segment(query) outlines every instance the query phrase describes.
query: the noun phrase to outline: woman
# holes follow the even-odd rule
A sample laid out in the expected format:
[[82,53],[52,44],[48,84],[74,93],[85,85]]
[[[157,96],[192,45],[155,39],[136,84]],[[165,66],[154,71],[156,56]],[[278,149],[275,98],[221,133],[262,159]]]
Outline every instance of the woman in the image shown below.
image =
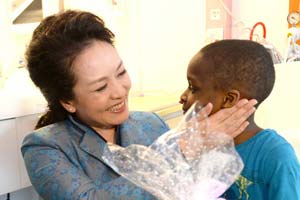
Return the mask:
[[[136,112],[129,113],[127,105],[128,94],[131,86],[130,80],[122,61],[113,45],[114,34],[104,26],[104,22],[96,16],[88,12],[72,11],[67,11],[63,13],[45,18],[35,30],[27,52],[28,69],[32,80],[41,91],[47,100],[49,110],[38,122],[36,131],[25,138],[23,142],[22,152],[31,182],[39,194],[44,199],[139,199],[155,199],[151,194],[137,187],[118,175],[108,166],[102,160],[103,149],[107,142],[114,143],[124,146],[131,144],[149,145],[158,137],[170,128],[156,115],[152,113]],[[235,135],[247,126],[246,118],[253,112],[253,102],[242,101],[237,107],[219,112],[209,118],[214,130],[223,130]],[[212,109],[212,105],[206,107],[208,112]],[[235,126],[228,126],[228,124],[235,124]]]

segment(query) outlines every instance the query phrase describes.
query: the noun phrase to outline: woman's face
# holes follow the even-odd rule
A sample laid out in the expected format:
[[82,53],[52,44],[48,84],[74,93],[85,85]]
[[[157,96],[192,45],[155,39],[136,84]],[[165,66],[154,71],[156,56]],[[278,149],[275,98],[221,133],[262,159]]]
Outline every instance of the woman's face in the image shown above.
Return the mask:
[[[73,89],[75,96],[73,100],[68,103],[70,104],[63,106],[68,110],[74,113],[75,112],[78,118],[95,129],[109,128],[122,123],[129,117],[128,104],[128,94],[131,87],[131,81],[121,59],[116,50],[111,44],[100,41],[93,41],[91,45],[90,45],[77,56],[73,63],[73,69],[76,79],[76,83]],[[66,108],[68,105],[70,108]]]

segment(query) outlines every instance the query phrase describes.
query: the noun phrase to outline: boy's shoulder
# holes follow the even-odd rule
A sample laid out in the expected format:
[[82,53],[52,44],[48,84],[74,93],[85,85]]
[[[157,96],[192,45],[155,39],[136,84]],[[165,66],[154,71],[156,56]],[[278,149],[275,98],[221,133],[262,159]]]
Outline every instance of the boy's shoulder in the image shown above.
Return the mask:
[[295,153],[291,144],[281,135],[276,131],[272,129],[265,129],[260,133],[261,135],[262,136],[258,137],[263,148],[269,149],[268,150],[269,154],[275,156],[283,156],[290,157],[291,154],[295,154]]
[[290,143],[276,131],[272,129],[264,129],[258,133],[248,141],[237,151],[242,152],[244,157],[251,156],[251,162],[257,162],[261,164],[263,163],[267,166],[289,166],[291,165],[295,167],[299,168],[299,163],[295,151]]
[[254,136],[254,139],[256,139],[256,141],[260,141],[261,143],[268,144],[269,147],[276,146],[284,145],[289,144],[287,140],[275,130],[273,129],[264,129],[258,133]]
[[261,147],[270,148],[278,146],[283,145],[289,144],[287,140],[279,134],[278,133],[276,130],[270,129],[263,129],[248,140],[244,142],[241,146],[256,145],[254,146]]
[[281,157],[281,160],[289,159],[295,155],[295,152],[291,144],[283,137],[274,130],[272,129],[264,129],[251,138],[240,145],[237,146],[237,149],[240,154],[247,155],[251,154],[252,155],[259,155],[258,157],[265,159],[272,159],[279,160],[276,158]]

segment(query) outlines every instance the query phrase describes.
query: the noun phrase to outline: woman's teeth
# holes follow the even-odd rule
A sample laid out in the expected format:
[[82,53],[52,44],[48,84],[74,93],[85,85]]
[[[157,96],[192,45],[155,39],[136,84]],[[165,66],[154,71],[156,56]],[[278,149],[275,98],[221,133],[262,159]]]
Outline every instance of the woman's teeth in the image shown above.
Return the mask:
[[109,111],[114,112],[118,112],[124,105],[125,104],[124,101],[123,102],[110,108],[109,107]]

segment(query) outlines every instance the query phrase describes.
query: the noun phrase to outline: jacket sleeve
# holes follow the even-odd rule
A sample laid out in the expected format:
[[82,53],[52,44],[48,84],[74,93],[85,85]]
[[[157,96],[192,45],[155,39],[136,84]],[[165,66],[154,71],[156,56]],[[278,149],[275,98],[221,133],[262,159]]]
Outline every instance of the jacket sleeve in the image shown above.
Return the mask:
[[25,138],[22,148],[22,153],[30,180],[36,190],[44,200],[109,200],[132,199],[130,200],[139,199],[148,200],[155,199],[152,195],[131,183],[124,178],[120,177],[113,179],[114,180],[103,184],[96,184],[87,176],[85,174],[81,167],[71,162],[63,151],[57,146],[48,142],[42,137],[36,134],[31,134]]

